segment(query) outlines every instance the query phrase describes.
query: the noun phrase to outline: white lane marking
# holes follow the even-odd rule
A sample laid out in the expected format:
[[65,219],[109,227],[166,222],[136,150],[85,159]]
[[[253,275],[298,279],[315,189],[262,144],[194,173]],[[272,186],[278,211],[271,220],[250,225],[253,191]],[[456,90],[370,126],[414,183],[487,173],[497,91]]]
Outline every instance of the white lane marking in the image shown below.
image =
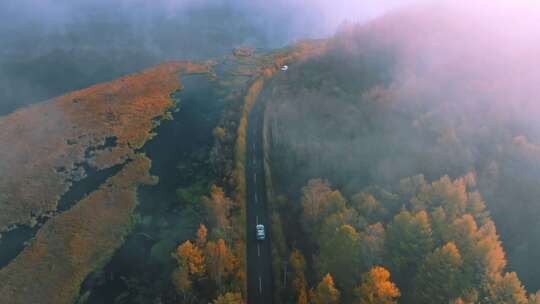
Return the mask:
[[255,143],[253,143],[252,146],[255,151]]
[[254,180],[256,183],[256,176],[257,176],[255,172],[254,174]]
[[259,277],[259,291],[261,295],[262,293],[262,280],[260,276]]
[[260,244],[257,244],[258,255],[260,258]]
[[257,215],[256,217],[256,224],[258,225],[259,222],[258,217]]
[[256,191],[255,194],[255,203],[258,203],[258,197]]

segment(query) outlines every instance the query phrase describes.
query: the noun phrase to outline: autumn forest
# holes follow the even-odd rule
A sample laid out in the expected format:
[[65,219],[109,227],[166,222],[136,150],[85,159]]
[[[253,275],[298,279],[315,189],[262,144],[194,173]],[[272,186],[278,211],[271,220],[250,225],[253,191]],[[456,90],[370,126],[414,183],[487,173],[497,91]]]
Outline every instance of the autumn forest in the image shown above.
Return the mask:
[[[540,6],[503,0],[460,3],[441,1],[336,1],[277,0],[271,4],[248,1],[92,1],[6,0],[0,11],[0,63],[0,303],[13,304],[399,304],[540,304],[540,102],[540,61]],[[29,8],[35,6],[44,13],[38,17]]]

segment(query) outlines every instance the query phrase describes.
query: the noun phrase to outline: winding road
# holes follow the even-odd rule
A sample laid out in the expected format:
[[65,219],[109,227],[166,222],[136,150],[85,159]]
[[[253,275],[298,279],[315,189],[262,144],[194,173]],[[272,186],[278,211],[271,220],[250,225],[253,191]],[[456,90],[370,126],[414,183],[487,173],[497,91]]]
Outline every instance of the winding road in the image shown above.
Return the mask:
[[[273,290],[271,246],[270,225],[268,214],[265,179],[263,159],[263,144],[262,137],[264,118],[263,120],[264,107],[264,103],[260,102],[256,102],[251,111],[248,118],[248,128],[246,146],[246,175],[247,197],[246,207],[247,217],[246,226],[247,232],[246,236],[247,250],[247,296],[248,304],[257,304],[272,303]],[[262,241],[257,241],[255,235],[255,228],[257,224],[263,224],[266,229],[266,240]]]

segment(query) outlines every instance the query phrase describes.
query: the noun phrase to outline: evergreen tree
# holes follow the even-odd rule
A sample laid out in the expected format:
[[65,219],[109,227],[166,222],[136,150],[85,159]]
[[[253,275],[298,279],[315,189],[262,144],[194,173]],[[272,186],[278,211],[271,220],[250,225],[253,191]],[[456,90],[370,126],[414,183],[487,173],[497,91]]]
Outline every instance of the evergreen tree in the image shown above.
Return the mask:
[[383,260],[384,245],[385,239],[385,231],[383,226],[380,222],[367,227],[360,235],[361,241],[361,254],[363,263],[365,267],[369,268],[375,265],[382,264]]
[[420,212],[414,215],[406,211],[401,211],[388,226],[386,233],[385,249],[386,253],[386,261],[390,267],[390,269],[399,286],[402,287],[410,285],[410,278],[414,276],[417,268],[421,263],[426,255],[432,252],[433,243],[429,221],[425,212]]
[[192,281],[189,275],[189,271],[186,266],[181,266],[176,269],[172,272],[171,278],[173,285],[175,289],[178,294],[182,295],[185,302],[189,295],[192,290]]
[[436,246],[442,246],[451,239],[450,234],[449,224],[444,209],[441,207],[437,207],[432,211],[430,215],[433,239]]
[[308,183],[302,190],[303,195],[301,200],[302,210],[302,223],[306,232],[312,234],[318,231],[322,221],[330,214],[340,211],[346,206],[346,201],[339,191],[333,191],[330,187],[329,183],[320,179],[311,179]]
[[360,246],[360,240],[359,235],[355,229],[349,225],[342,225],[328,238],[321,239],[320,246],[320,253],[315,259],[318,272],[322,274],[327,273],[332,273],[336,283],[341,289],[350,294],[356,282],[358,271],[361,267]]
[[428,185],[425,179],[424,175],[418,175],[409,177],[399,180],[399,193],[402,198],[403,199],[408,201],[413,197],[425,187]]
[[316,235],[315,240],[319,245],[319,247],[323,240],[327,240],[332,238],[340,227],[344,225],[348,225],[356,229],[364,227],[363,223],[355,209],[349,208],[344,208],[340,211],[331,214],[326,216],[322,221],[322,223],[317,235]]
[[461,274],[462,258],[455,244],[451,242],[437,249],[431,254],[427,256],[418,271],[414,286],[415,294],[415,303],[447,303],[454,299],[458,298],[462,295]]
[[321,179],[311,179],[305,187],[302,188],[302,196],[301,203],[303,212],[302,213],[302,218],[304,226],[308,232],[313,228],[322,217],[328,205],[328,196],[332,191],[328,182]]
[[[432,210],[438,207],[442,207],[448,220],[452,220],[462,215],[466,212],[470,212],[476,217],[484,219],[486,216],[485,209],[485,205],[480,195],[476,192],[471,193],[467,192],[468,186],[474,184],[474,179],[471,174],[452,181],[448,176],[444,176],[438,180],[431,183],[416,187],[419,191],[410,201],[416,211],[423,210]],[[416,183],[406,180],[401,182],[401,187],[407,189],[413,189]]]
[[365,192],[360,192],[352,197],[352,206],[363,216],[371,223],[381,221],[388,212],[382,205],[374,196],[369,193]]

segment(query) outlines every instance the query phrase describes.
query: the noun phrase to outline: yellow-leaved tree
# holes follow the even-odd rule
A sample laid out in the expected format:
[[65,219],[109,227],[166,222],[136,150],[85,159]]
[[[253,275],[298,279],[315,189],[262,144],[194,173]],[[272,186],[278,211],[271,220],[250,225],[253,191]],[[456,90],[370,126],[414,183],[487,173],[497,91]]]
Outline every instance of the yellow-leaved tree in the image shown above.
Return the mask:
[[178,293],[183,296],[184,301],[186,302],[192,290],[193,279],[201,278],[205,272],[205,259],[200,249],[193,245],[190,241],[187,241],[178,246],[174,256],[177,261],[178,266],[172,275],[172,281]]
[[242,297],[240,293],[225,293],[225,294],[218,296],[218,298],[213,301],[213,304],[242,304],[244,303],[242,299]]

